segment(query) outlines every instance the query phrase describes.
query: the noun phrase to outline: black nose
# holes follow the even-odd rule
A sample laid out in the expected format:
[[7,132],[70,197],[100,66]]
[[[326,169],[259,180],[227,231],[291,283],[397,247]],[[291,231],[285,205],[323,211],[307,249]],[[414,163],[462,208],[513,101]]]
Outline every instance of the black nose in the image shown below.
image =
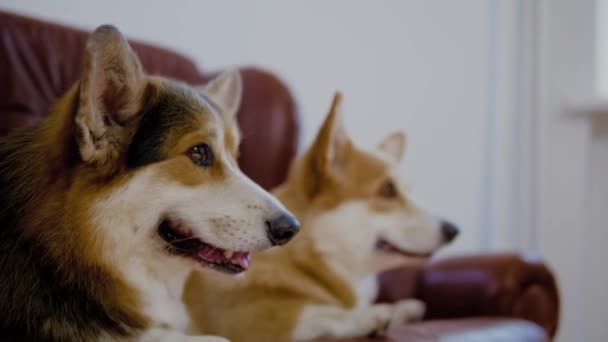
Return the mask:
[[297,219],[291,215],[287,214],[281,214],[281,215],[273,219],[266,222],[268,229],[268,236],[273,245],[282,245],[286,243],[299,231],[300,225]]
[[453,224],[452,223],[447,221],[443,221],[441,227],[441,231],[443,236],[444,242],[448,243],[455,239],[459,233],[459,229]]

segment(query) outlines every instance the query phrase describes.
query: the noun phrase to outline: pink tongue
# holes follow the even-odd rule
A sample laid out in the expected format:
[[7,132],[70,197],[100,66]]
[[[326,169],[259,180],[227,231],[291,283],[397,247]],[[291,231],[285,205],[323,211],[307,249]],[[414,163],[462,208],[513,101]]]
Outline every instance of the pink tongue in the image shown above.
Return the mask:
[[210,262],[219,262],[225,259],[222,251],[216,248],[206,245],[200,250],[198,252],[199,257],[200,257]]
[[236,252],[232,257],[230,261],[233,263],[237,264],[246,271],[249,267],[250,257],[249,253],[243,252]]
[[231,263],[238,265],[246,271],[249,267],[250,257],[249,253],[245,252],[235,252],[232,256],[230,260],[227,260],[224,255],[224,251],[213,247],[206,244],[202,249],[198,251],[198,256],[207,261],[210,262],[220,263],[229,261]]

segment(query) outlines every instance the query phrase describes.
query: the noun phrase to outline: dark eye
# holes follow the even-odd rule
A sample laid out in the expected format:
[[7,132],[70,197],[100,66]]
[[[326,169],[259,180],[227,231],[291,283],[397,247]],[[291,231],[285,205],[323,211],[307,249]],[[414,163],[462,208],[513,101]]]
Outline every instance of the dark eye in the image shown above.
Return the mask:
[[214,156],[212,151],[209,145],[205,144],[199,144],[192,147],[189,151],[189,156],[193,163],[198,166],[207,167],[212,165],[214,161]]
[[379,190],[378,195],[383,198],[390,199],[395,198],[397,195],[397,190],[393,182],[389,180],[383,183]]

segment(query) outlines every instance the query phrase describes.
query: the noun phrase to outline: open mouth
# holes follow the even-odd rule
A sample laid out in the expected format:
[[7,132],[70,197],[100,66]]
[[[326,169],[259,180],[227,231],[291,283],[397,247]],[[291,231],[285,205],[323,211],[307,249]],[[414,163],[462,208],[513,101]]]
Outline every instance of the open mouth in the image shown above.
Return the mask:
[[159,236],[168,243],[167,249],[174,254],[180,255],[194,259],[197,263],[225,273],[236,274],[244,271],[249,268],[250,258],[250,253],[248,252],[226,250],[212,245],[201,240],[200,238],[193,236],[192,230],[174,221],[169,220],[165,220],[160,225],[158,229]]
[[376,244],[376,249],[383,252],[391,254],[399,254],[407,257],[414,258],[429,258],[432,254],[432,252],[425,253],[413,252],[402,249],[396,246],[388,241],[384,239],[379,239]]

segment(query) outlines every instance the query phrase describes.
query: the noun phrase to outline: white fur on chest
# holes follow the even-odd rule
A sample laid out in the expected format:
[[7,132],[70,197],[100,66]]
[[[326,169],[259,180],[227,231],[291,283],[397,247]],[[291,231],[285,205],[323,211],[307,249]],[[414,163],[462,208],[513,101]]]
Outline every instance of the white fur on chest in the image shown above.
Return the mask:
[[359,201],[352,201],[318,217],[311,221],[311,231],[317,248],[322,254],[327,265],[335,277],[344,281],[351,287],[356,297],[356,307],[368,306],[373,303],[378,291],[378,285],[376,277],[377,271],[374,267],[375,249],[375,237],[370,229],[351,229],[360,225],[367,225],[369,210],[367,203]]
[[190,326],[190,319],[182,300],[183,289],[188,272],[172,272],[169,274],[164,274],[144,266],[138,263],[134,263],[128,267],[125,273],[130,284],[135,287],[142,299],[142,311],[152,322],[154,326],[161,326],[184,332],[188,330]]
[[360,308],[368,306],[372,304],[375,300],[377,296],[378,292],[378,281],[376,275],[372,275],[358,281],[353,284],[357,300],[356,306]]

